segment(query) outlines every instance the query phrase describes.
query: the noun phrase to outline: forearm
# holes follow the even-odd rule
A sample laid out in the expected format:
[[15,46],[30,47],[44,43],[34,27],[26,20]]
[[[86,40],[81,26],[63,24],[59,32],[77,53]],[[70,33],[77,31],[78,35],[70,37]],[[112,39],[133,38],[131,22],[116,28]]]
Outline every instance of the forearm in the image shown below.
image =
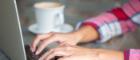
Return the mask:
[[[107,50],[103,50],[106,52],[102,52],[100,56],[102,60],[124,60],[124,56],[123,52],[119,51]],[[107,59],[104,59],[105,58]]]
[[99,60],[124,60],[124,56],[123,52],[119,51],[112,50],[102,49],[94,49],[92,50],[98,54],[98,56],[97,56]]
[[87,42],[94,41],[98,39],[98,34],[95,28],[94,28],[89,25],[85,25],[87,26],[83,26],[81,27],[77,30],[72,33],[80,39],[80,42]]

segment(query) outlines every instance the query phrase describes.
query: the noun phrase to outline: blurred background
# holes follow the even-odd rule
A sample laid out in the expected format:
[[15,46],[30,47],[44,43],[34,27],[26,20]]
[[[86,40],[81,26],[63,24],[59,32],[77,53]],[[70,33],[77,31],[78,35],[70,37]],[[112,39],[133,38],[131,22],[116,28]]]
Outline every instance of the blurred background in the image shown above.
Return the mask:
[[[101,13],[107,10],[109,10],[114,7],[119,6],[128,1],[126,0],[16,0],[18,5],[18,9],[20,17],[20,20],[22,28],[24,40],[25,44],[30,44],[33,39],[35,36],[35,34],[34,34],[29,31],[28,32],[28,27],[36,22],[34,9],[33,7],[34,3],[38,2],[47,1],[52,1],[59,2],[65,5],[66,7],[64,13],[65,19],[65,23],[69,23],[70,24],[75,28],[77,23],[81,21],[85,20],[91,17],[96,16]],[[127,49],[132,48],[140,48],[140,39],[139,35],[140,35],[139,29],[135,32],[129,33],[125,35],[119,37],[113,38],[109,42],[100,44],[94,43],[93,42],[86,44],[81,44],[84,46],[88,47],[103,48],[119,50]]]

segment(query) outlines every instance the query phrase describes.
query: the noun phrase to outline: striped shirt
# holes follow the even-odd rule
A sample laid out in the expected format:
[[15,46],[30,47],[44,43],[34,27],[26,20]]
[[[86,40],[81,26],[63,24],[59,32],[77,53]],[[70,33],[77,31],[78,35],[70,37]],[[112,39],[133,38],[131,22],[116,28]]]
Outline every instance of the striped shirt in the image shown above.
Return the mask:
[[135,31],[138,25],[139,27],[140,23],[140,0],[131,0],[127,3],[126,3],[120,7],[113,8],[112,10],[104,12],[98,16],[97,16],[93,18],[88,19],[81,24],[84,25],[90,25],[97,30],[100,36],[99,38],[100,42],[105,42],[112,38],[113,37],[123,34],[126,34],[124,33]]

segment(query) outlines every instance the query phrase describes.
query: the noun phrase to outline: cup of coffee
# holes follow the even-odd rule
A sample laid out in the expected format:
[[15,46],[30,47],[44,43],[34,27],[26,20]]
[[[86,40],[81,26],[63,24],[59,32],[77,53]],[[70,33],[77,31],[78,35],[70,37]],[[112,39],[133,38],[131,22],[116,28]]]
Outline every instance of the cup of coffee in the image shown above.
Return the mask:
[[35,3],[34,7],[35,9],[36,23],[36,27],[37,33],[44,33],[55,32],[59,32],[60,30],[61,29],[57,27],[61,26],[64,22],[64,5],[60,3],[56,2],[37,2],[39,3]]

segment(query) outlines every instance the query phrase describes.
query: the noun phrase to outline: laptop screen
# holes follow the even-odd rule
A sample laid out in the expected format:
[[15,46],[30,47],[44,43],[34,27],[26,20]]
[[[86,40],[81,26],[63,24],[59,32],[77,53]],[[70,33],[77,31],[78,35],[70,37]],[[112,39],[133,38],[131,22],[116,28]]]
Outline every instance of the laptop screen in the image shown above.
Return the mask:
[[0,0],[0,48],[4,50],[8,56],[11,56],[9,57],[13,60],[26,60],[26,56],[25,53],[23,40],[21,30],[19,19],[19,17],[17,11],[16,1],[14,0]]

